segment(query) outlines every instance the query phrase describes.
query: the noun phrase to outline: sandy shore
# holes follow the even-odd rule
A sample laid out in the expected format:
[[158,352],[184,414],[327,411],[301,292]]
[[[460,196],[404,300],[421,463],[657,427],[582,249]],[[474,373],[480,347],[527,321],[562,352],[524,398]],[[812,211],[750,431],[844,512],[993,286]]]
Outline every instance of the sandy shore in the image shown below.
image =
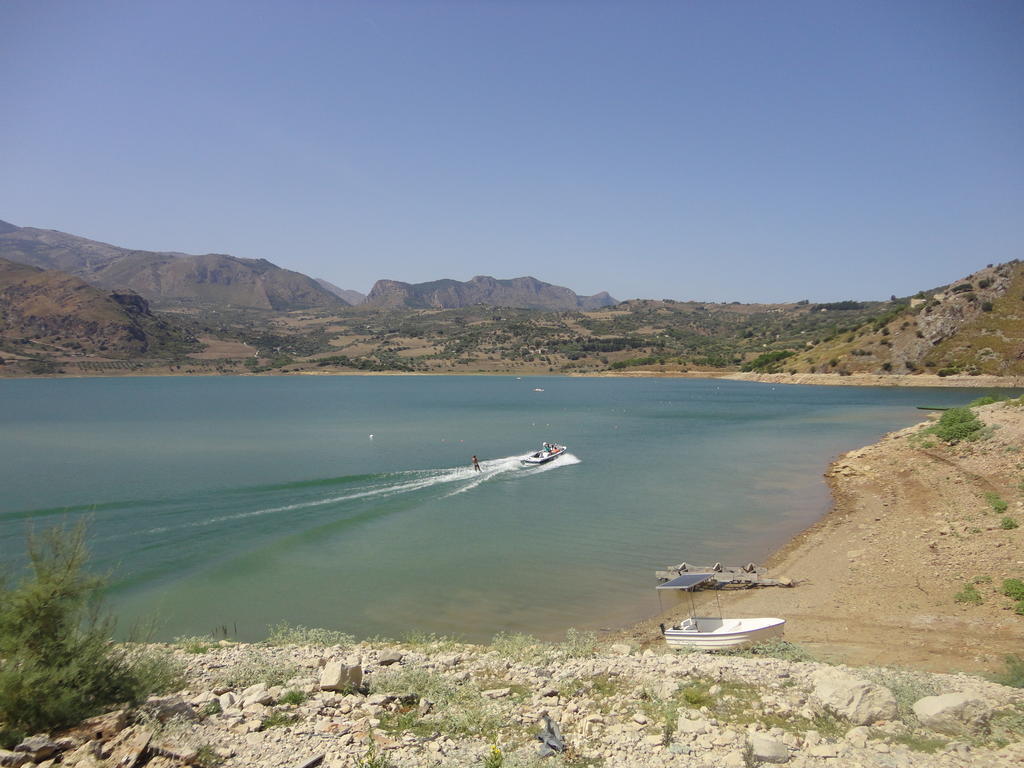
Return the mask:
[[[1002,403],[977,409],[980,417],[993,429],[987,440],[953,446],[914,437],[928,422],[890,434],[877,444],[850,452],[835,462],[826,475],[835,500],[832,512],[773,555],[767,563],[773,576],[788,576],[798,583],[793,589],[772,588],[720,594],[726,616],[778,616],[787,619],[786,638],[804,645],[821,658],[853,664],[897,664],[935,671],[988,671],[1000,668],[1006,654],[1024,651],[1024,617],[1013,612],[1013,601],[999,593],[1002,580],[1024,576],[1024,409]],[[628,638],[646,644],[660,644],[659,618],[644,622],[625,633]],[[975,582],[982,604],[956,602],[954,596],[969,582]],[[996,493],[1009,507],[997,513],[985,495]],[[1016,529],[1002,529],[1002,518],[1011,517],[1022,525]],[[685,605],[666,614],[672,620],[686,614]]]
[[1024,376],[1006,377],[986,375],[959,375],[942,377],[932,374],[896,375],[868,374],[857,374],[845,375],[821,373],[812,373],[788,374],[730,373],[717,377],[729,380],[753,381],[771,383],[835,386],[873,386],[983,388],[1024,388]]

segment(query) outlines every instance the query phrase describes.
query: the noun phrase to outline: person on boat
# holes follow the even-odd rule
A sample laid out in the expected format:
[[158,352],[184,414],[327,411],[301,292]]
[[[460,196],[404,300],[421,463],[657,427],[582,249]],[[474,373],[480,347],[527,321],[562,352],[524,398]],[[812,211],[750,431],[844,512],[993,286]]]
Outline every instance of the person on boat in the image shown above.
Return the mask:
[[479,461],[476,455],[472,455],[472,464],[475,471],[482,471],[480,466]]

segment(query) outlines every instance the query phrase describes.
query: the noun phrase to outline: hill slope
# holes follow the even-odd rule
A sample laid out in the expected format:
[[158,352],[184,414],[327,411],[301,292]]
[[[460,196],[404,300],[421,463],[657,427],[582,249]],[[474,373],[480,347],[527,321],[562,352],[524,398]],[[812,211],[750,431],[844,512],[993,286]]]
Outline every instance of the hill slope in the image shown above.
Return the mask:
[[449,279],[413,284],[390,280],[379,280],[373,287],[365,302],[367,306],[445,309],[455,309],[481,304],[507,307],[563,311],[580,309],[589,310],[613,305],[618,303],[605,292],[587,297],[580,297],[570,289],[543,282],[531,277],[500,280],[487,276],[476,276],[472,280],[464,282]]
[[119,292],[107,293],[91,286],[80,279],[57,271],[45,270],[0,259],[0,348],[19,355],[46,354],[63,351],[100,352],[109,357],[128,357],[192,348],[195,342],[187,333],[151,313],[147,302],[139,295]]
[[0,258],[46,269],[63,271],[80,278],[97,287],[134,290],[157,306],[206,305],[282,310],[344,307],[347,303],[305,275],[278,267],[265,259],[245,259],[222,254],[189,255],[179,253],[130,250],[57,231],[14,226],[0,221]]
[[949,375],[960,373],[1011,376],[1024,374],[1024,263],[1015,261],[1006,264],[990,266],[950,285],[919,293],[915,297],[898,302],[887,312],[872,320],[844,328],[818,345],[779,362],[776,368],[801,372],[873,373],[907,373],[923,372]]

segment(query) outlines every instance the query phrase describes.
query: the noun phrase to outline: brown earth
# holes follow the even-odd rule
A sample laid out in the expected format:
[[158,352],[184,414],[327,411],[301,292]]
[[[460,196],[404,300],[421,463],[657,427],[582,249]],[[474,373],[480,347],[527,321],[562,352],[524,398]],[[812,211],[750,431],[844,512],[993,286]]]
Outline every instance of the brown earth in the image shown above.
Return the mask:
[[[772,556],[768,564],[771,576],[792,578],[797,586],[721,593],[721,603],[727,616],[778,616],[786,619],[786,639],[803,645],[821,659],[858,665],[900,665],[935,671],[987,672],[1001,668],[1006,654],[1024,652],[1024,616],[1014,613],[1014,602],[1000,593],[1003,579],[1024,577],[1024,408],[1020,399],[976,409],[991,433],[987,440],[950,446],[920,433],[930,422],[889,434],[877,444],[845,454],[826,473],[834,498],[833,511]],[[688,613],[683,606],[639,625],[625,634],[643,644],[660,643],[657,621],[676,620]],[[973,583],[982,600],[980,605],[954,600],[967,583]],[[1005,511],[996,511],[985,493],[995,494],[1009,505]],[[1003,517],[1023,524],[1019,529],[1001,528]]]

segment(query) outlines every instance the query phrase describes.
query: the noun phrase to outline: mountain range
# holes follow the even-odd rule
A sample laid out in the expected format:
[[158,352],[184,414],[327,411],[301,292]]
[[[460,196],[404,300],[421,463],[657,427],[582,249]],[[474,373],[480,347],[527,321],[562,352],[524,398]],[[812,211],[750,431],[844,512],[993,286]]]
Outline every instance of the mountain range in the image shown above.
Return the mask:
[[618,303],[606,293],[581,298],[569,289],[549,284],[530,277],[501,280],[480,276],[466,282],[444,280],[415,284],[380,279],[368,296],[278,266],[264,259],[247,259],[224,254],[191,255],[177,252],[159,252],[128,249],[53,230],[19,227],[0,220],[0,258],[45,269],[65,272],[102,289],[135,291],[158,309],[195,306],[285,311],[307,309],[331,310],[358,304],[381,307],[434,308],[455,308],[481,304],[519,308],[558,310],[593,309]]

